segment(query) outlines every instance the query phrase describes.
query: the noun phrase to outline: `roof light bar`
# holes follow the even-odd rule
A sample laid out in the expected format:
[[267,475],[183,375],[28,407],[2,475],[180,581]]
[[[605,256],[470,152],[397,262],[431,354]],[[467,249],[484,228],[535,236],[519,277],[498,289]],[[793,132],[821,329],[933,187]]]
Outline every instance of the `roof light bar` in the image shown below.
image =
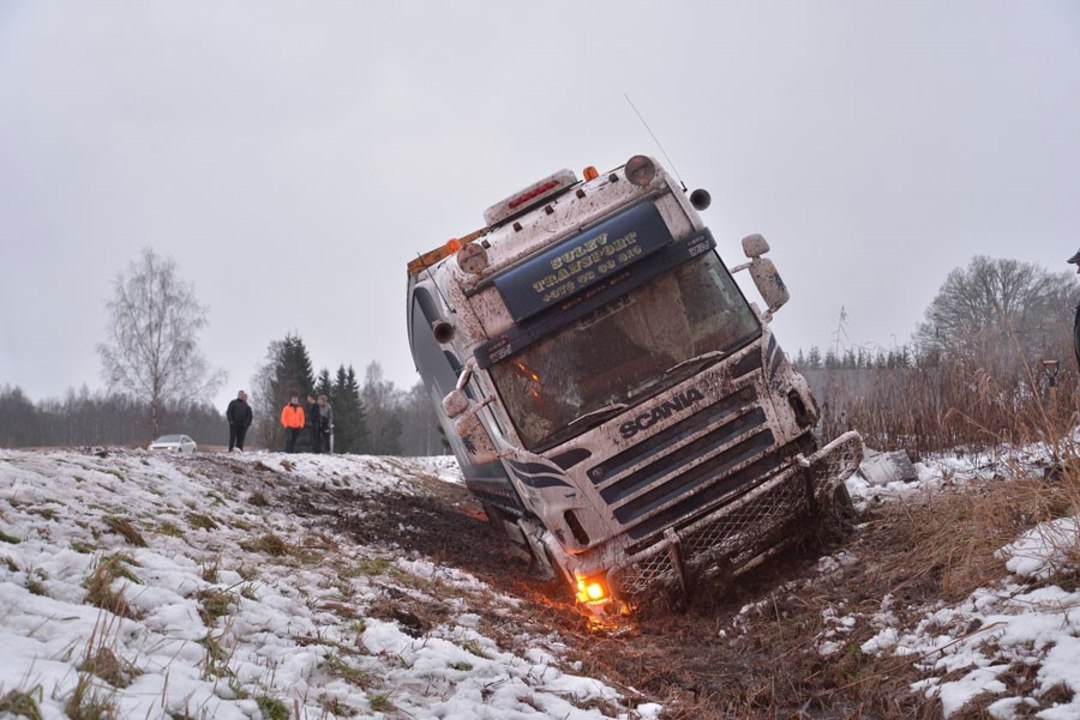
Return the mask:
[[576,184],[578,179],[574,172],[568,169],[563,169],[535,183],[488,208],[484,213],[484,219],[488,226],[494,225],[530,208]]

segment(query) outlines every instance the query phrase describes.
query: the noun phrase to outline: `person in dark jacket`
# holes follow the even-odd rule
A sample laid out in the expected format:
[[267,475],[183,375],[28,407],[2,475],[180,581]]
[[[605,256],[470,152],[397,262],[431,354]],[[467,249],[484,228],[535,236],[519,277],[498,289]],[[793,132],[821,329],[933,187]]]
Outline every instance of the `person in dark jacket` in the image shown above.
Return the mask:
[[[1074,353],[1079,367],[1080,365],[1080,305],[1078,305],[1074,317]],[[1080,250],[1066,262],[1077,265],[1077,273],[1080,274]]]
[[244,391],[240,390],[236,399],[232,400],[227,407],[226,417],[229,425],[229,452],[235,448],[242,452],[246,433],[252,421],[252,410],[246,401],[247,397]]
[[321,452],[321,445],[319,423],[319,406],[315,397],[311,392],[307,396],[307,405],[305,413],[305,419],[310,438],[312,448],[312,452],[317,453]]
[[319,395],[317,408],[318,406],[319,449],[315,452],[320,452],[328,453],[332,452],[332,441],[334,424],[333,417],[333,410],[326,395]]

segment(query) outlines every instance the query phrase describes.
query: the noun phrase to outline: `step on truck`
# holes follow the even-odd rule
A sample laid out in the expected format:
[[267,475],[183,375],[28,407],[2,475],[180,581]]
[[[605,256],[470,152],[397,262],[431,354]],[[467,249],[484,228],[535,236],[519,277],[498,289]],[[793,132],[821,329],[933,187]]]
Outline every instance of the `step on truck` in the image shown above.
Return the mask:
[[[705,190],[688,193],[652,158],[639,155],[605,174],[587,166],[581,179],[564,169],[486,209],[483,228],[417,257],[408,264],[408,332],[414,360],[469,489],[482,504],[491,523],[530,555],[540,571],[562,576],[594,617],[612,617],[660,591],[688,594],[698,580],[719,572],[731,577],[752,562],[809,534],[825,532],[851,509],[844,481],[858,466],[863,450],[859,434],[850,432],[819,448],[813,432],[819,412],[804,378],[793,369],[768,325],[773,315],[790,297],[758,234],[741,241],[748,261],[729,269],[717,253],[715,240],[699,215],[711,202]],[[765,305],[748,302],[731,274],[747,270]]]

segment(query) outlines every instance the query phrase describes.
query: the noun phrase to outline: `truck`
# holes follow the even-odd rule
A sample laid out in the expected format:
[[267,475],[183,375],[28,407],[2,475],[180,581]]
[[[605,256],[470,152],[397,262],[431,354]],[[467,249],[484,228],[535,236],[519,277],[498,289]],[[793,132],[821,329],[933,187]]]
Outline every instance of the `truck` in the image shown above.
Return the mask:
[[[854,514],[844,481],[857,467],[864,451],[859,434],[850,431],[821,446],[814,431],[820,413],[804,378],[793,368],[770,328],[770,320],[790,296],[760,234],[741,241],[748,261],[729,269],[717,252],[715,239],[698,214],[712,203],[707,190],[689,192],[653,157],[637,155],[605,174],[588,165],[581,176],[565,168],[514,193],[484,211],[484,227],[417,256],[407,266],[407,328],[413,359],[468,487],[494,526],[529,556],[540,573],[562,577],[591,618],[614,620],[653,596],[687,598],[703,580],[721,573],[726,580],[797,540],[837,530]],[[765,306],[747,300],[732,273],[747,271]]]

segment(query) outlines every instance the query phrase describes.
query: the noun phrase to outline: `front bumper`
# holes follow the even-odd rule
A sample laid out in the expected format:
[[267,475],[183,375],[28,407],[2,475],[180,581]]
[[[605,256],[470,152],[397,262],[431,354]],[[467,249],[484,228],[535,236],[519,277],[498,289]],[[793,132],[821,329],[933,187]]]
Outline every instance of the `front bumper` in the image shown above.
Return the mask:
[[862,439],[857,432],[847,432],[809,456],[797,455],[785,469],[730,502],[684,525],[666,529],[661,541],[630,557],[626,563],[608,571],[608,584],[620,600],[631,601],[661,587],[677,587],[686,591],[692,578],[706,577],[721,572],[735,573],[756,557],[802,536],[812,528],[811,523],[795,524],[800,520],[812,519],[830,505],[834,489],[858,468],[863,455]]

